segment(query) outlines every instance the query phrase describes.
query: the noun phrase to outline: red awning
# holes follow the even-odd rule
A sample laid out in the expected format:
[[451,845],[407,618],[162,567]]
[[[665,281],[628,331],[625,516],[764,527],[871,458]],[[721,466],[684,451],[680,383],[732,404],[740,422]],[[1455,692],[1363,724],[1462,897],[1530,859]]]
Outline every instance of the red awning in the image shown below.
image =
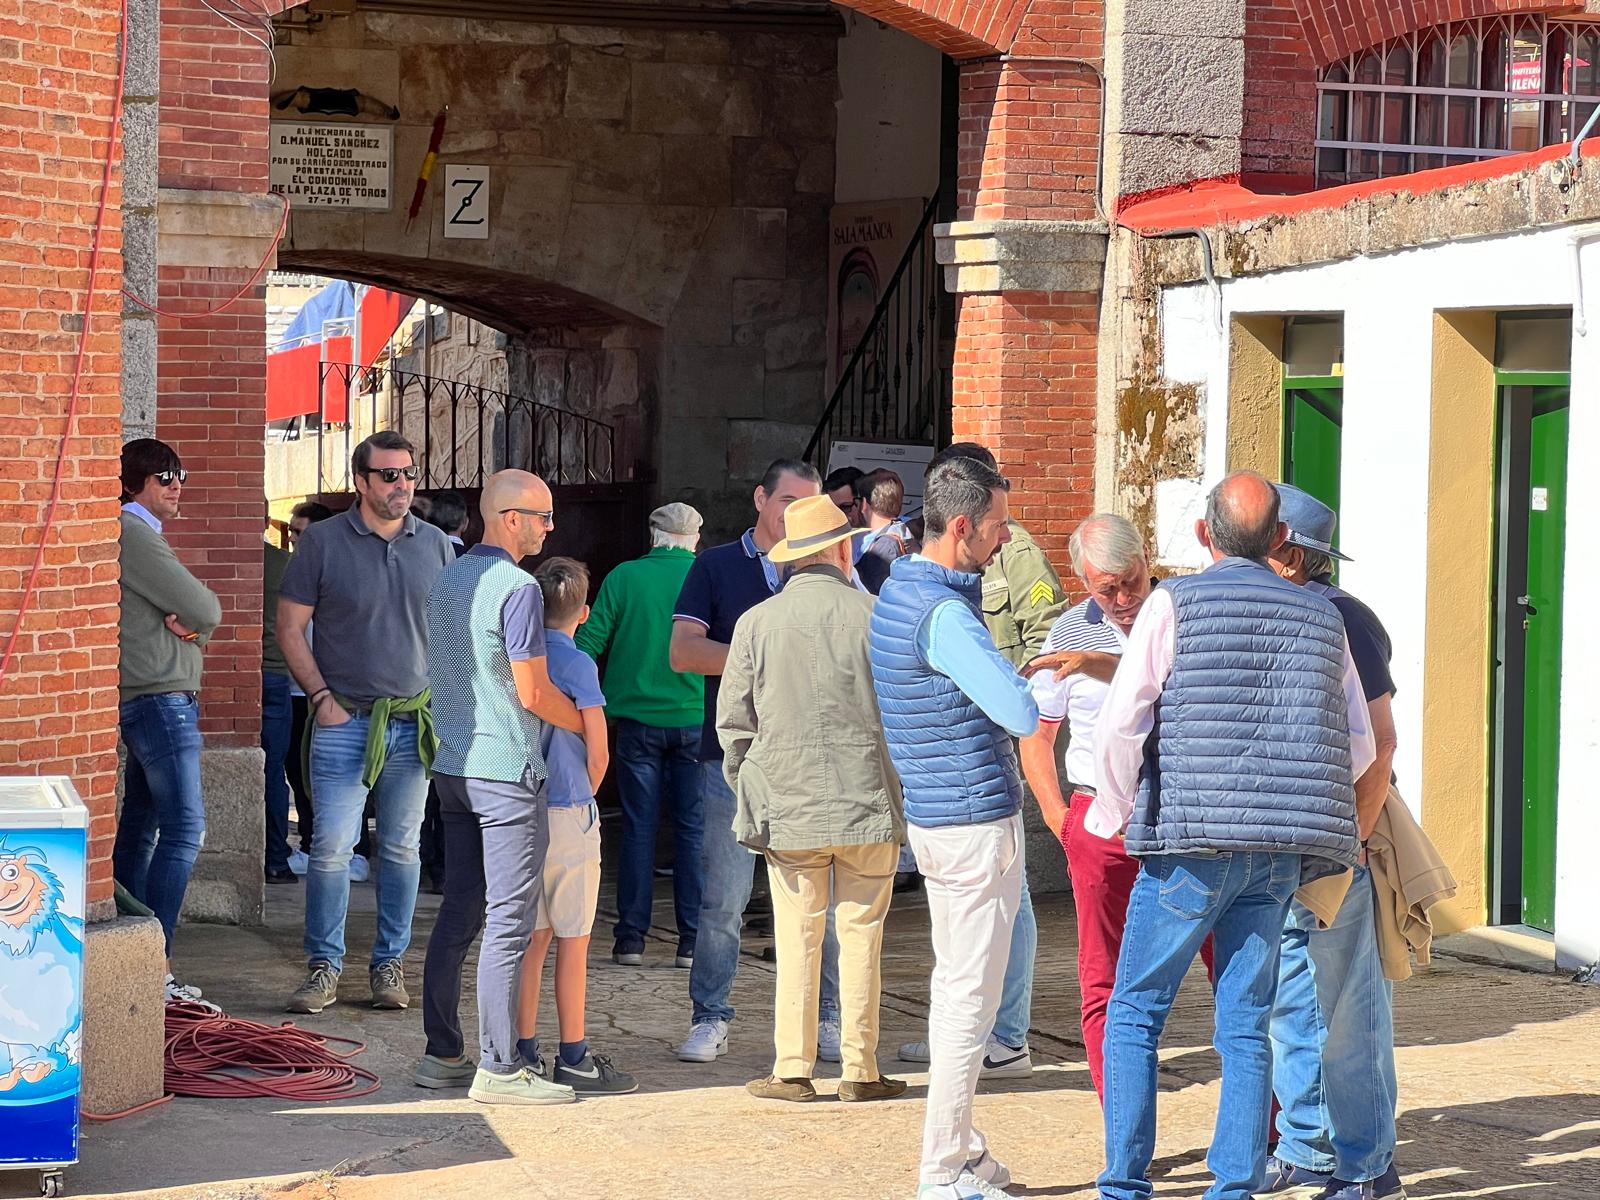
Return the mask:
[[360,340],[360,366],[370,366],[376,359],[414,303],[413,298],[402,294],[370,287],[361,295],[358,306],[357,328]]
[[318,393],[322,343],[313,341],[291,349],[273,352],[267,356],[266,421],[271,422],[318,412],[319,407]]

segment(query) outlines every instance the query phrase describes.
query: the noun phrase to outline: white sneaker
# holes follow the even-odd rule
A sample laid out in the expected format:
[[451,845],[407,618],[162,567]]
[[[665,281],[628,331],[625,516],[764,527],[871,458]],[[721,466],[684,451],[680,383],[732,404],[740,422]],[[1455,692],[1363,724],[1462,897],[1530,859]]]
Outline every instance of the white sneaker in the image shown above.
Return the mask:
[[352,854],[349,865],[349,877],[352,882],[362,882],[368,880],[370,873],[370,865],[368,860],[365,856],[358,854]]
[[1012,1195],[999,1187],[986,1182],[967,1171],[963,1172],[954,1183],[942,1184],[923,1184],[918,1189],[917,1200],[994,1200],[1009,1199]]
[[999,1042],[992,1036],[986,1041],[981,1074],[982,1078],[1000,1078],[1029,1077],[1032,1072],[1031,1052],[1026,1044],[1018,1050]]
[[[981,1074],[981,1078],[998,1078],[1029,1077],[1032,1071],[1031,1052],[1026,1045],[1019,1050],[1004,1045],[991,1036],[985,1043]],[[930,1063],[931,1057],[928,1042],[911,1042],[900,1045],[899,1060],[915,1063]]]
[[678,1051],[678,1060],[687,1062],[710,1063],[728,1052],[727,1022],[719,1019],[696,1022],[692,1027],[689,1035]]
[[215,1012],[221,1012],[220,1007],[209,1001],[205,1001],[199,988],[179,983],[169,972],[164,981],[166,1003],[186,1003],[195,1004]]
[[309,857],[304,851],[296,849],[290,852],[287,865],[291,872],[300,876],[307,875],[309,868]]
[[821,1061],[832,1063],[841,1063],[840,1041],[841,1037],[841,1026],[838,1020],[831,1019],[819,1021],[817,1043],[817,1058]]
[[986,1149],[980,1157],[967,1163],[962,1174],[970,1174],[982,1181],[998,1188],[1005,1188],[1011,1186],[1012,1178],[1007,1167],[1001,1163]]

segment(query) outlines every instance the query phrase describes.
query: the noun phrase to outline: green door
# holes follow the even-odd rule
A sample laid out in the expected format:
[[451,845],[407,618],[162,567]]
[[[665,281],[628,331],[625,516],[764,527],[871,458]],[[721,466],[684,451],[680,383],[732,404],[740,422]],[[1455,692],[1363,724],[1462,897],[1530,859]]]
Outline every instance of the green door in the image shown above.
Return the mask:
[[1342,387],[1340,380],[1301,380],[1285,379],[1284,396],[1284,479],[1324,502],[1337,513],[1340,506],[1340,480],[1342,453]]
[[1522,922],[1543,930],[1554,930],[1556,819],[1560,730],[1560,698],[1569,392],[1565,387],[1530,388],[1528,447],[1529,481],[1526,502],[1526,592],[1515,600],[1523,608],[1524,650],[1522,757]]

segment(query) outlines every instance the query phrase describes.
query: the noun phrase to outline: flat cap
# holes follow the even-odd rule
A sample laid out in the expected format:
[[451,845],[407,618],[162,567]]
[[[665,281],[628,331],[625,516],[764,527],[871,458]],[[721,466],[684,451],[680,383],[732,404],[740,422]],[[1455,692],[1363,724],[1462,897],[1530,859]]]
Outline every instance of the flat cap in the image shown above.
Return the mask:
[[697,534],[702,527],[703,519],[700,513],[690,505],[680,502],[672,502],[656,509],[650,514],[649,525],[651,529],[679,535]]

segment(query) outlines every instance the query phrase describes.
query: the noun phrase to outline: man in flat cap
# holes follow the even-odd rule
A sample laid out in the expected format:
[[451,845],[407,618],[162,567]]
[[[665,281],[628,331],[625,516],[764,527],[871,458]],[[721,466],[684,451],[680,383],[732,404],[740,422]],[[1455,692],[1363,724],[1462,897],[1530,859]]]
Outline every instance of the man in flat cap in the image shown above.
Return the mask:
[[694,955],[701,898],[702,812],[698,762],[704,710],[704,676],[674,672],[668,658],[673,608],[694,559],[703,517],[688,504],[673,502],[656,509],[649,517],[651,548],[644,556],[617,566],[603,581],[590,615],[575,635],[578,647],[597,660],[607,655],[601,688],[607,698],[607,715],[616,725],[616,779],[624,812],[618,873],[618,920],[614,928],[613,960],[624,965],[641,965],[646,931],[651,923],[653,868],[658,826],[664,805],[670,807],[675,831],[673,895],[678,929],[677,967],[690,968]]

